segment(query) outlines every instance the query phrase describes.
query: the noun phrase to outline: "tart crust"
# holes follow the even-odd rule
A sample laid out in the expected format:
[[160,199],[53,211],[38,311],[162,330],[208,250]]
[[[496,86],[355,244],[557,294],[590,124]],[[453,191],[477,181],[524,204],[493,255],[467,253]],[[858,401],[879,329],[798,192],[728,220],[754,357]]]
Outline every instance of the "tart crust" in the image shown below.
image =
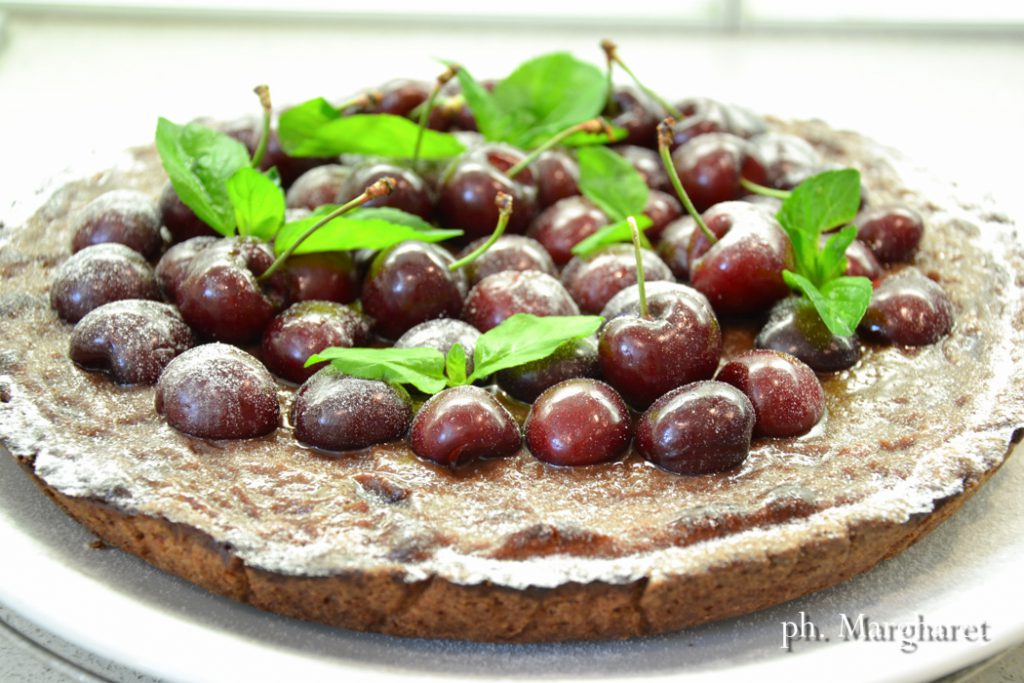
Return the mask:
[[[860,366],[825,380],[829,415],[811,435],[793,440],[761,440],[738,471],[690,479],[661,472],[632,455],[621,463],[570,471],[543,466],[524,453],[456,475],[419,461],[399,444],[343,456],[328,456],[294,445],[287,424],[266,439],[225,443],[192,439],[167,428],[153,412],[150,388],[118,389],[105,378],[76,370],[61,347],[71,332],[47,306],[48,277],[68,253],[68,216],[98,193],[121,186],[156,194],[165,180],[151,147],[134,151],[128,164],[63,187],[22,226],[0,230],[0,438],[49,497],[103,540],[209,590],[281,614],[349,628],[400,635],[514,642],[621,638],[660,633],[761,609],[846,580],[899,553],[948,517],[998,469],[1024,426],[1024,252],[1007,217],[961,200],[892,153],[853,133],[837,132],[817,122],[775,123],[773,127],[808,138],[829,161],[861,168],[872,202],[905,201],[924,214],[928,228],[918,267],[940,279],[957,307],[957,326],[947,340],[923,349],[869,349]],[[736,328],[726,335],[727,356],[750,345],[752,331]],[[284,414],[293,391],[282,386]]]

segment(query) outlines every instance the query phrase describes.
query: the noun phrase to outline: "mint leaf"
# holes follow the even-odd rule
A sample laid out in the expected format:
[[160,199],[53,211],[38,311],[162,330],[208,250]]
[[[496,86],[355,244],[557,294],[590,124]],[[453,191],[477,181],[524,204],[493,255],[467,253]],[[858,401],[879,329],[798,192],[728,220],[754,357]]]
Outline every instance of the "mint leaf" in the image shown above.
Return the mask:
[[[407,214],[401,219],[403,223],[396,222],[394,212],[405,214],[396,209],[360,209],[330,221],[301,243],[294,253],[299,254],[329,251],[344,251],[358,249],[383,249],[408,240],[416,240],[426,242],[438,242],[463,235],[461,230],[436,229],[416,217],[412,217]],[[274,247],[277,254],[283,253],[309,229],[337,207],[332,205],[321,206],[309,217],[287,223],[278,233]]]
[[506,140],[508,135],[506,128],[508,121],[504,113],[495,101],[492,94],[463,67],[459,71],[457,75],[463,96],[476,121],[479,130],[487,140],[494,141]]
[[[426,221],[419,216],[391,207],[359,207],[347,213],[346,217],[351,219],[368,220],[372,219],[385,221],[393,224],[405,226],[420,232],[427,232],[437,229],[432,224]],[[316,213],[322,216],[330,212],[329,210],[321,212],[318,206]]]
[[[386,114],[359,114],[344,116],[323,98],[315,98],[284,112],[279,119],[278,133],[284,151],[293,156],[303,157],[354,154],[409,159],[412,155],[418,133],[417,124],[403,117]],[[425,129],[420,149],[420,158],[428,160],[446,159],[460,154],[465,148],[454,135]]]
[[815,308],[822,321],[835,336],[849,336],[854,334],[870,303],[872,292],[871,281],[863,277],[840,277],[826,283],[820,289],[804,276],[785,270],[782,275],[787,285],[803,293]]
[[628,160],[611,150],[603,147],[588,147],[579,150],[577,155],[580,171],[579,186],[581,193],[596,204],[614,221],[624,220],[627,216],[641,214],[646,206],[649,196],[649,188],[643,179]]
[[854,169],[827,171],[809,178],[800,183],[784,201],[776,216],[787,233],[794,231],[812,236],[816,245],[817,237],[823,232],[850,222],[857,214],[860,202],[860,173]]
[[[571,251],[574,255],[584,257],[597,250],[611,244],[622,243],[628,243],[632,241],[632,233],[627,220],[623,220],[604,226],[591,235],[574,245]],[[648,216],[642,214],[636,218],[641,240],[641,246],[645,248],[651,248],[651,244],[642,231],[652,226],[653,222]]]
[[204,222],[220,234],[227,236],[234,234],[236,224],[235,211],[226,186],[227,182],[240,168],[247,167],[250,163],[248,152],[242,143],[222,133],[194,123],[181,126],[161,117],[158,121],[156,133],[156,146],[163,166],[179,198]]
[[250,167],[242,167],[227,180],[226,189],[234,209],[238,233],[243,236],[251,236],[266,240],[273,239],[280,227],[284,224],[285,212],[285,195],[279,185],[266,175]]
[[458,386],[467,384],[467,380],[466,369],[467,369],[465,349],[460,343],[455,343],[449,350],[445,360],[447,377],[449,386]]
[[818,282],[826,283],[840,277],[845,271],[848,264],[844,253],[857,236],[857,228],[852,225],[848,225],[828,238],[818,256]]
[[474,353],[474,370],[466,382],[470,383],[501,370],[514,367],[549,356],[565,342],[594,334],[604,320],[601,316],[553,316],[541,317],[520,313],[510,317],[478,338]]
[[446,382],[444,376],[445,358],[437,349],[421,348],[398,349],[394,348],[352,348],[331,347],[311,356],[305,363],[306,368],[321,361],[330,361],[333,366],[345,374],[365,379],[382,380],[399,384],[411,384],[424,393],[435,394],[445,388]]

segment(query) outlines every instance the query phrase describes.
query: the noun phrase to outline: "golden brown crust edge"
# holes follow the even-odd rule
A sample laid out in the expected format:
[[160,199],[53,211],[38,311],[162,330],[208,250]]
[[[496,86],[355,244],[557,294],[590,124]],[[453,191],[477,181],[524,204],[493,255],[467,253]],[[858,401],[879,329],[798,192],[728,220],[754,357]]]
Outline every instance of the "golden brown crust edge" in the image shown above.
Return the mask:
[[437,578],[408,583],[392,572],[354,572],[326,577],[285,576],[246,566],[231,550],[199,530],[159,518],[122,512],[103,502],[61,494],[35,475],[30,459],[18,459],[37,485],[63,510],[109,545],[131,553],[155,566],[225,597],[283,615],[349,629],[401,636],[518,643],[581,640],[621,639],[664,633],[760,610],[845,581],[900,553],[947,519],[999,468],[994,466],[979,478],[965,481],[963,493],[936,501],[932,513],[916,515],[904,523],[869,521],[851,528],[846,537],[810,541],[786,553],[738,562],[698,575],[644,579],[624,584],[595,583],[520,590],[491,584],[464,585]]

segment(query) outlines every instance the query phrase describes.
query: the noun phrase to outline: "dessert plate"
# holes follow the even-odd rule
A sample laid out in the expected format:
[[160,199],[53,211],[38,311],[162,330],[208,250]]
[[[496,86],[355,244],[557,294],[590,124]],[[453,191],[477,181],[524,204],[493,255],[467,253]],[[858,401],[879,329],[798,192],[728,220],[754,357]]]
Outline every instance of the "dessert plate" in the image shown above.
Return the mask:
[[[157,570],[125,552],[90,548],[91,535],[52,504],[30,481],[6,452],[0,452],[0,542],[5,558],[0,564],[0,603],[72,643],[128,667],[171,681],[272,680],[324,680],[358,672],[361,680],[390,681],[414,675],[431,678],[574,680],[751,680],[751,676],[805,680],[827,668],[834,681],[926,681],[979,661],[1024,640],[1024,587],[1019,580],[1024,553],[1024,454],[1013,458],[949,521],[901,555],[842,585],[757,613],[668,635],[621,642],[538,645],[497,645],[397,638],[346,631],[279,617],[221,598]],[[899,642],[842,641],[839,625],[843,614],[853,622],[862,614],[877,623],[908,625],[988,625],[989,642],[921,642],[912,654]],[[793,642],[791,653],[782,648],[783,622],[798,622],[802,611],[830,641]]]

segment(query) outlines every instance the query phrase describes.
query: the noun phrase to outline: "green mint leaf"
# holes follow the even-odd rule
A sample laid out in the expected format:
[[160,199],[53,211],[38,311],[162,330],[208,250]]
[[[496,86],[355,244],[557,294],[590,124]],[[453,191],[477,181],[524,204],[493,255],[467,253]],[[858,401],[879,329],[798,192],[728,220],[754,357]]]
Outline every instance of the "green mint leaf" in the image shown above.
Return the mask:
[[[394,212],[403,213],[396,209],[360,209],[330,221],[301,243],[294,253],[300,254],[329,251],[343,251],[359,249],[381,250],[407,240],[438,242],[463,235],[461,230],[436,229],[416,217],[402,217],[402,223],[396,222]],[[287,223],[279,232],[275,240],[275,254],[283,253],[309,229],[337,207],[332,205],[325,205],[306,218]]]
[[[418,133],[417,124],[403,117],[386,114],[359,114],[344,116],[323,98],[316,98],[288,110],[280,116],[278,130],[282,147],[289,155],[301,157],[353,154],[400,158],[411,158]],[[420,158],[427,160],[446,159],[460,154],[465,148],[454,135],[425,129],[420,150]]]
[[579,186],[581,193],[596,204],[614,221],[620,221],[631,215],[637,215],[643,212],[649,197],[649,188],[643,179],[628,160],[611,150],[603,147],[587,147],[579,150],[577,155],[580,171]]
[[599,316],[553,316],[541,317],[520,313],[510,317],[478,338],[474,353],[474,371],[466,381],[470,383],[501,370],[514,367],[549,356],[563,344],[571,340],[591,335],[599,328],[604,319]]
[[831,170],[811,177],[800,183],[784,201],[777,215],[779,221],[787,232],[796,231],[809,235],[813,238],[816,248],[818,236],[823,232],[850,222],[857,214],[860,202],[860,173],[854,169]]
[[[347,213],[346,217],[351,219],[366,220],[372,219],[386,221],[393,224],[406,226],[420,232],[427,232],[437,229],[432,225],[416,214],[412,214],[393,207],[359,207]],[[330,210],[321,212],[318,206],[317,214],[321,216],[326,215]]]
[[[623,243],[628,243],[632,241],[632,233],[627,220],[623,220],[604,226],[588,237],[583,239],[572,248],[571,253],[577,256],[584,257],[610,244]],[[640,234],[641,246],[645,248],[652,248],[643,231],[652,226],[653,222],[648,216],[642,214],[636,218]]]
[[421,348],[398,349],[394,348],[352,348],[330,347],[312,356],[306,361],[306,368],[321,361],[328,361],[341,372],[361,379],[382,380],[398,384],[410,384],[426,394],[436,394],[446,387],[446,381],[444,376],[445,358],[437,349]]
[[857,236],[857,228],[852,225],[848,225],[828,238],[818,256],[818,282],[825,283],[836,279],[843,275],[848,265],[845,253],[847,249]]
[[248,152],[242,143],[222,133],[194,123],[182,126],[160,117],[156,132],[156,146],[163,166],[179,198],[203,221],[220,234],[227,236],[234,234],[236,225],[235,211],[226,186],[227,182],[237,171],[250,163]]
[[243,167],[234,173],[227,181],[226,188],[234,209],[238,233],[243,236],[251,236],[270,241],[284,223],[285,213],[285,196],[280,186],[269,177],[250,167]]
[[466,371],[467,367],[465,349],[460,343],[455,343],[449,350],[446,357],[446,372],[449,386],[458,386],[467,384],[467,376]]
[[820,289],[804,276],[785,270],[782,275],[786,283],[792,288],[803,293],[815,308],[822,321],[833,334],[839,336],[849,336],[854,334],[870,303],[872,292],[871,281],[863,277],[849,277],[845,276],[829,281]]
[[457,75],[460,85],[462,94],[477,123],[477,127],[487,140],[494,141],[506,140],[508,119],[498,105],[491,93],[471,75],[469,71],[463,67],[459,71]]

